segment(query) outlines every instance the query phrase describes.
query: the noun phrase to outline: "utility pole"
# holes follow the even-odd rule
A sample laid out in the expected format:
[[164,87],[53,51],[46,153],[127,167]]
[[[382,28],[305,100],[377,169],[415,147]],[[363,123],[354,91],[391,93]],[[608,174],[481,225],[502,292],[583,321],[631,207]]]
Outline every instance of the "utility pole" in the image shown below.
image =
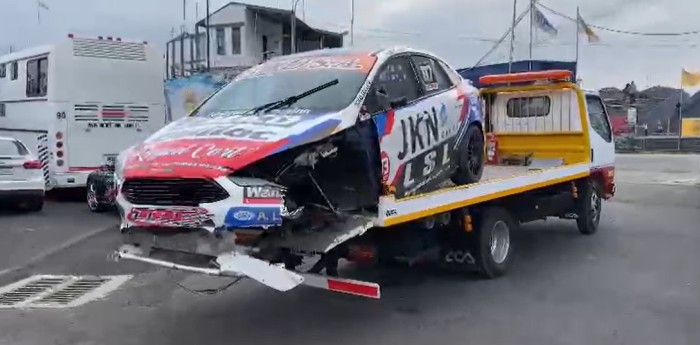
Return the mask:
[[210,0],[206,0],[206,18],[205,22],[206,28],[206,60],[207,72],[209,72],[211,67],[210,62],[210,27],[209,29],[210,21]]
[[290,37],[291,43],[291,54],[297,53],[296,52],[296,8],[300,0],[292,0],[293,2],[291,12],[291,33]]
[[355,5],[355,0],[351,0],[351,11],[350,30],[350,45],[353,46],[354,44],[354,25]]

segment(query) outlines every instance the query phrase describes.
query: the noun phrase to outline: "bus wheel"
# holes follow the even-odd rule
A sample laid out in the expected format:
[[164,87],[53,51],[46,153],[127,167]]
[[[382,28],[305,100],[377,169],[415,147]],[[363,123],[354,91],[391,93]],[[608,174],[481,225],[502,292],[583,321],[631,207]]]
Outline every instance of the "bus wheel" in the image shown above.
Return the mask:
[[599,183],[594,180],[589,180],[582,184],[581,191],[577,200],[577,225],[580,232],[585,235],[596,234],[600,220],[602,208],[602,201]]
[[507,210],[499,207],[492,207],[487,209],[483,212],[477,225],[475,249],[475,259],[477,267],[484,278],[491,279],[499,277],[505,274],[512,261],[513,255],[513,242],[511,239],[511,231],[517,228],[517,223]]
[[99,189],[94,179],[88,179],[86,186],[87,204],[90,211],[94,212],[99,213],[103,212],[107,210],[107,206],[103,203],[99,201],[99,198],[97,190]]

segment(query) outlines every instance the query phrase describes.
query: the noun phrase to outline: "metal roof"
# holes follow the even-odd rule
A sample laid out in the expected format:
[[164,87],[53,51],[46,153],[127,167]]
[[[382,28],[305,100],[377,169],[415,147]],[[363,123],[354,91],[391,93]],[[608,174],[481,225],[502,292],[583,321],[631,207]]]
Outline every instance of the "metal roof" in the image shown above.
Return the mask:
[[[245,6],[249,10],[267,17],[272,20],[279,22],[289,22],[292,15],[292,11],[288,10],[269,7],[249,4],[240,2],[231,1],[210,14],[210,17],[227,7],[233,5]],[[310,26],[297,17],[296,18],[297,30],[308,30],[317,32],[322,34],[338,36],[344,36],[340,33],[314,28]],[[197,22],[194,26],[202,27],[206,27],[206,16],[205,18]]]

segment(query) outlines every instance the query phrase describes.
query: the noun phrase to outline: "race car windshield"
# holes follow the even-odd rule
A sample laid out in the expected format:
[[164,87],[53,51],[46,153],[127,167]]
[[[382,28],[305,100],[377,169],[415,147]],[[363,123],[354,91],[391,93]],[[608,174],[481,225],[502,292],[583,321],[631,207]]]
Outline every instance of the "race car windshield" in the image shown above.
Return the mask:
[[261,105],[273,103],[298,95],[333,81],[332,87],[326,87],[286,105],[286,107],[312,113],[340,111],[346,107],[354,100],[367,76],[367,72],[372,65],[366,66],[364,61],[345,59],[335,57],[324,60],[320,58],[289,59],[278,62],[271,62],[255,67],[241,75],[214,95],[197,110],[192,116],[208,116],[215,113],[219,116],[223,112],[246,112],[257,108],[261,114],[270,109],[259,109]]

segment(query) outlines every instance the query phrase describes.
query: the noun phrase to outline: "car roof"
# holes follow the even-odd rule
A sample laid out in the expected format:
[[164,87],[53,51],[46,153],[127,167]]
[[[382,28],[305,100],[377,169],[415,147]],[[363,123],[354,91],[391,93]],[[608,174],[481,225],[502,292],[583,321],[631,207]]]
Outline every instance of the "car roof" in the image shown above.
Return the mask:
[[404,46],[395,46],[391,47],[387,47],[372,51],[347,47],[335,48],[330,48],[320,49],[288,55],[278,56],[272,58],[267,61],[279,60],[293,58],[317,57],[332,56],[375,56],[384,53],[388,55],[393,55],[403,53],[418,53],[437,57],[434,53],[427,51]]
[[287,55],[277,56],[269,59],[268,61],[285,60],[283,59],[298,58],[318,57],[333,56],[343,56],[372,55],[372,52],[366,50],[362,50],[351,48],[344,48],[331,48],[321,49]]

